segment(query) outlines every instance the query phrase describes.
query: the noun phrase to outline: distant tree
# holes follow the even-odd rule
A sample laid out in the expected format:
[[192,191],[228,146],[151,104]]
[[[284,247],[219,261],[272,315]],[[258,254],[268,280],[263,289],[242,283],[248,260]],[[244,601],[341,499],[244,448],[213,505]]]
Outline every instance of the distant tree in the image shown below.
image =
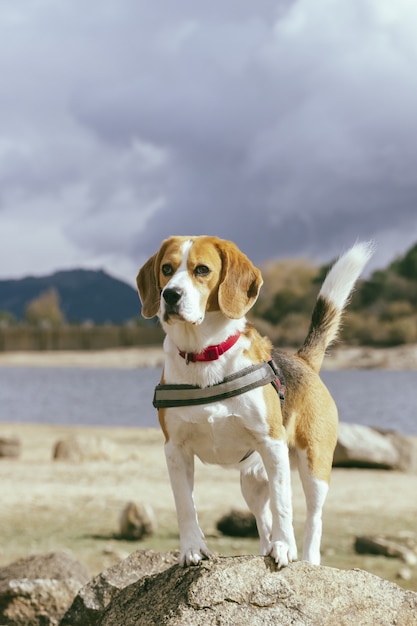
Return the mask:
[[59,295],[56,289],[52,288],[44,292],[28,303],[25,309],[25,318],[28,323],[33,324],[39,324],[46,323],[55,326],[59,325],[65,322],[65,318],[60,307]]
[[16,317],[11,313],[7,311],[0,311],[0,327],[5,327],[16,324],[17,322]]
[[399,274],[405,278],[415,281],[417,280],[417,243],[407,252],[403,258],[398,261],[394,262],[393,268]]
[[[417,243],[402,256],[393,261],[387,268],[374,271],[369,278],[360,279],[356,284],[352,299],[345,314],[340,334],[340,340],[347,343],[374,346],[390,346],[408,343],[417,343]],[[300,345],[307,331],[312,309],[322,282],[333,263],[325,265],[317,269],[302,260],[291,259],[284,261],[270,261],[261,269],[265,282],[259,298],[251,313],[256,325],[273,338],[277,345],[290,346]]]

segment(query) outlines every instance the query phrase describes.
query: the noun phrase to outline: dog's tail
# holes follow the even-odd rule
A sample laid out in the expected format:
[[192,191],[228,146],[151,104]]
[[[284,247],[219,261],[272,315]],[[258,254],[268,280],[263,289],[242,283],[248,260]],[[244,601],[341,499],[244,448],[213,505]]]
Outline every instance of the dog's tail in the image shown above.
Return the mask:
[[356,244],[337,260],[327,275],[321,288],[313,312],[309,332],[303,345],[298,352],[299,356],[305,360],[314,371],[318,372],[321,367],[327,347],[336,339],[339,328],[343,311],[348,301],[354,286],[364,267],[372,255],[375,247],[373,242],[364,242]]

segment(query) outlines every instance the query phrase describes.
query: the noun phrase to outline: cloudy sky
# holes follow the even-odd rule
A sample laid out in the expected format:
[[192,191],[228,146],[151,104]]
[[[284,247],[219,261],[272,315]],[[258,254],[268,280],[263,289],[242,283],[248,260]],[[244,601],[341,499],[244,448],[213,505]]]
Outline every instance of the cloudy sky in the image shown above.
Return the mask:
[[301,256],[325,263],[357,239],[375,238],[378,248],[373,264],[380,268],[417,241],[417,5],[415,0],[223,0],[87,0],[0,0],[0,278],[40,275],[73,267],[100,268],[133,284],[138,268],[169,234],[211,234],[234,240],[257,264],[272,258]]

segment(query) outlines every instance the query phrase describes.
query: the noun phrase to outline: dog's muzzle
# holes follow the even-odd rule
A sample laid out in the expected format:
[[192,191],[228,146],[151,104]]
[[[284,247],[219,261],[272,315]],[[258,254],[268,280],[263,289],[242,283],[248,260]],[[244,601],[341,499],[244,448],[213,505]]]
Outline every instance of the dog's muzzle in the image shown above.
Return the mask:
[[176,288],[167,288],[162,291],[162,296],[165,303],[164,312],[164,316],[166,322],[170,316],[175,315],[179,315],[179,304],[183,295],[183,290]]

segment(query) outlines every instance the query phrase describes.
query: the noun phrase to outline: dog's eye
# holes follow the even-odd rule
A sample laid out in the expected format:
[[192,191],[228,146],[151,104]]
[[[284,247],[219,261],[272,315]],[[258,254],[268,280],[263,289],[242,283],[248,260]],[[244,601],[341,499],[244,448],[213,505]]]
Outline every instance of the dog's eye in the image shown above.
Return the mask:
[[210,269],[207,266],[203,265],[199,265],[195,268],[194,273],[197,276],[206,276],[210,273]]
[[173,268],[171,264],[163,264],[161,268],[162,272],[164,276],[171,276],[173,273]]

